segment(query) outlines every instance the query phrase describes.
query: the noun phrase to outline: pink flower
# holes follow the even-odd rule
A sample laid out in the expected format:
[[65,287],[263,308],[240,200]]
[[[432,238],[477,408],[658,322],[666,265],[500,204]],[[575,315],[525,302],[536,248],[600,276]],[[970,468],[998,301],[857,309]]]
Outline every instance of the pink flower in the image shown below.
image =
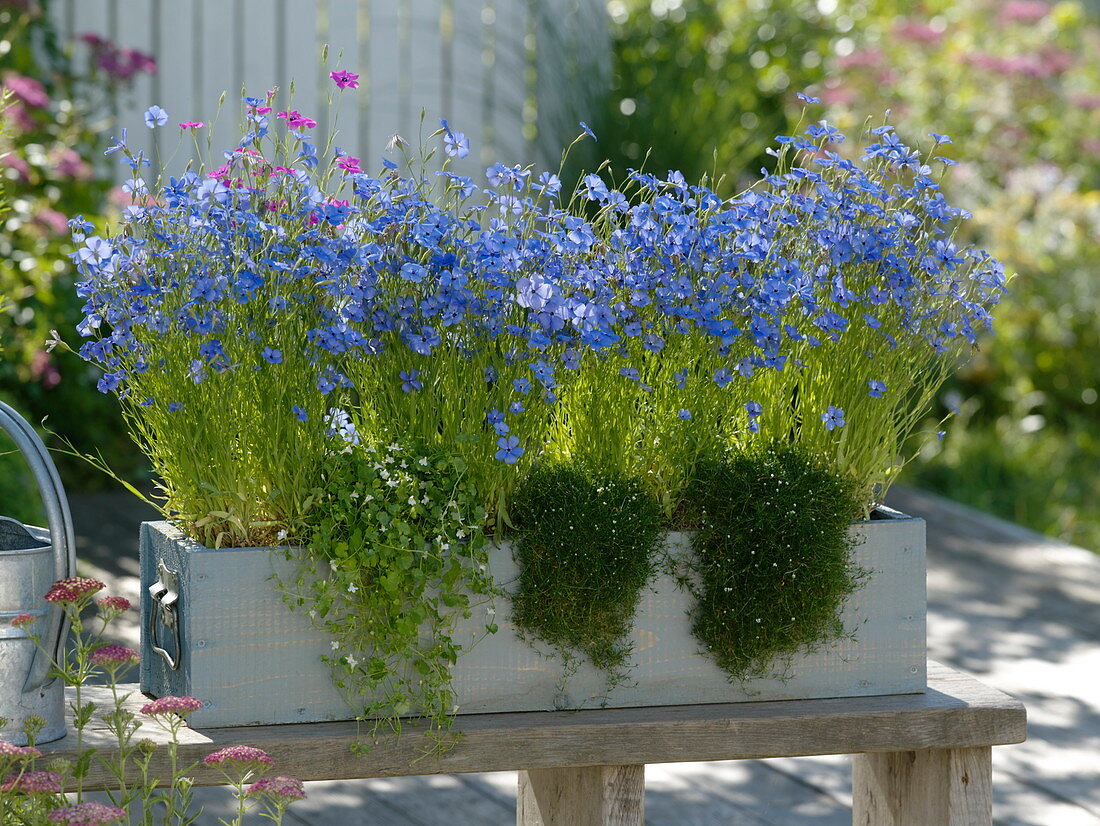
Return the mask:
[[44,598],[47,602],[56,603],[72,603],[103,589],[106,585],[100,580],[84,577],[73,577],[60,580],[54,583]]
[[109,611],[121,613],[131,609],[131,604],[129,600],[120,596],[107,596],[98,600],[97,603],[101,611]]
[[303,115],[296,110],[290,110],[276,114],[277,117],[285,120],[289,128],[296,129],[311,129],[317,126],[316,121]]
[[124,646],[112,643],[99,648],[92,652],[89,658],[92,664],[110,669],[118,668],[120,666],[137,662],[139,656],[137,651]]
[[263,778],[250,785],[245,792],[246,796],[268,795],[280,802],[288,803],[306,798],[302,782],[295,778],[287,776],[276,776],[267,778]]
[[22,103],[16,101],[11,103],[3,115],[4,120],[13,127],[10,131],[17,131],[23,133],[32,131],[36,125],[34,120],[26,108]]
[[17,746],[5,740],[0,740],[0,758],[13,758],[23,760],[41,756],[41,752],[36,748],[28,746]]
[[183,717],[202,708],[202,701],[192,697],[179,697],[167,696],[155,700],[141,707],[140,712],[147,715],[154,716],[171,713]]
[[1018,22],[1023,23],[1034,23],[1044,18],[1050,12],[1050,6],[1041,0],[1009,0],[1002,7],[998,15],[999,22],[1004,23]]
[[336,83],[339,89],[350,88],[354,89],[359,88],[359,74],[355,74],[348,71],[337,71],[330,73],[330,78]]
[[59,794],[62,790],[62,779],[60,774],[48,771],[32,771],[9,776],[0,785],[0,792],[21,792],[25,794]]
[[203,759],[203,763],[209,766],[219,765],[226,762],[248,764],[273,765],[273,761],[267,753],[258,748],[241,745],[236,745],[223,748],[210,754]]
[[902,39],[924,44],[932,44],[938,42],[943,36],[943,32],[935,29],[928,24],[917,20],[906,19],[896,25],[894,31],[895,35]]
[[179,128],[184,129],[192,129],[192,130],[204,127],[205,123],[200,121],[198,122],[188,121],[179,123]]
[[1090,110],[1100,109],[1100,94],[1079,93],[1070,96],[1070,99],[1073,104],[1079,107]]
[[53,823],[68,824],[68,826],[100,826],[119,822],[127,817],[127,812],[119,807],[98,802],[92,801],[53,810],[47,814],[47,819]]
[[[14,153],[10,153],[0,158],[0,167],[4,167],[12,169],[15,171],[20,181],[25,182],[30,179],[30,166],[22,157]],[[12,109],[17,108],[12,105]]]
[[885,60],[883,52],[876,48],[870,48],[868,49],[856,50],[847,55],[839,57],[837,61],[837,65],[840,69],[877,67],[884,64]]
[[[49,353],[44,350],[37,350],[32,356],[30,367],[32,376],[46,389],[51,389],[59,384],[61,380],[61,376]],[[68,229],[63,216],[53,210],[42,210],[61,217],[61,224]],[[63,234],[65,229],[57,229],[56,225],[52,228],[55,234]],[[35,218],[36,224],[42,220],[41,211]]]
[[84,181],[92,179],[93,173],[92,167],[74,149],[67,147],[63,147],[52,152],[50,158],[53,168],[54,174],[60,177]]
[[349,173],[357,174],[364,172],[360,167],[360,158],[348,156],[344,156],[337,161],[337,166]]
[[20,613],[10,620],[10,624],[16,628],[22,628],[31,625],[35,622],[35,617],[28,613]]
[[32,108],[43,109],[49,105],[50,100],[44,86],[38,81],[16,73],[5,73],[2,84],[11,91],[12,95],[26,105]]

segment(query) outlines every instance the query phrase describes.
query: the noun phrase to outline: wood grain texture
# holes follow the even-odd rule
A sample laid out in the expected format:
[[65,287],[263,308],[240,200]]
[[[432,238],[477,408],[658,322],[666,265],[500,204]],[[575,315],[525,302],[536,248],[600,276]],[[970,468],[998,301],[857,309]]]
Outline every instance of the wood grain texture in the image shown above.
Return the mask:
[[554,769],[536,769],[519,772],[516,820],[518,826],[644,826],[644,765],[572,767]]
[[992,826],[992,760],[990,747],[915,751],[853,755],[853,826]]
[[[383,741],[363,758],[348,753],[358,734],[354,722],[185,730],[181,738],[180,761],[192,762],[225,745],[246,744],[264,748],[274,759],[279,772],[309,780],[616,765],[826,754],[910,751],[939,748],[958,749],[1022,742],[1026,731],[1026,714],[1020,702],[942,665],[930,664],[928,691],[922,694],[835,699],[556,712],[460,715],[454,726],[462,738],[456,747],[441,755],[424,756],[428,742],[414,722],[407,725],[400,739]],[[110,754],[114,738],[99,724],[86,732],[86,741]],[[167,735],[150,721],[135,736],[163,744]],[[51,754],[73,755],[75,736],[44,747]],[[200,771],[195,779],[200,786],[221,784],[221,775]],[[108,782],[108,776],[98,764],[89,779],[90,787]],[[105,706],[110,694],[104,689],[88,689],[92,699]],[[164,754],[153,758],[154,773],[165,774]],[[132,684],[134,710],[144,701]]]
[[[608,691],[604,674],[585,662],[572,674],[552,653],[539,651],[520,638],[510,620],[506,604],[498,606],[498,633],[484,640],[486,614],[457,620],[453,639],[465,650],[451,674],[459,708],[465,713],[669,705],[856,696],[919,692],[925,685],[925,612],[924,521],[894,513],[894,517],[853,525],[856,564],[871,574],[845,607],[841,620],[852,636],[793,656],[782,674],[733,683],[710,659],[702,656],[691,630],[691,597],[665,572],[643,591],[634,620],[631,680]],[[147,618],[151,603],[146,591],[161,559],[180,576],[183,657],[181,669],[172,672],[145,644],[141,670],[141,688],[155,696],[189,694],[205,702],[193,719],[199,727],[327,721],[353,717],[320,658],[331,653],[329,637],[284,605],[271,574],[293,582],[297,565],[280,551],[260,548],[210,550],[181,536],[166,523],[144,523],[141,531],[142,615]],[[509,547],[493,548],[489,567],[496,581],[507,588],[519,575]],[[669,534],[666,547],[674,558],[687,559],[691,548],[684,534]]]

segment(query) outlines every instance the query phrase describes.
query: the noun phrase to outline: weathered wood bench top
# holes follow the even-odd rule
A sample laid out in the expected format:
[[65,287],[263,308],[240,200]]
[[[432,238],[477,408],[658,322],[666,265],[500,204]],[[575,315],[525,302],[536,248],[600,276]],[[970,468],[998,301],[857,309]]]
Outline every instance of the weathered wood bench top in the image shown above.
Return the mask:
[[[355,722],[342,722],[188,730],[181,733],[180,762],[197,761],[218,748],[235,744],[255,745],[272,755],[278,773],[311,780],[590,766],[614,766],[706,760],[968,748],[1022,742],[1026,735],[1026,712],[1020,702],[944,665],[929,663],[928,691],[922,694],[854,698],[598,710],[460,715],[454,728],[463,734],[458,746],[443,754],[423,756],[426,741],[415,725],[407,726],[399,740],[385,740],[364,757],[348,752],[357,735]],[[87,744],[110,751],[113,737],[97,722],[85,734]],[[42,748],[55,756],[73,756],[76,736],[72,735]],[[168,738],[155,724],[146,723],[136,736],[164,744]],[[198,785],[220,784],[221,776],[200,767],[195,776]],[[102,706],[109,703],[109,692],[97,687],[84,692]],[[111,782],[107,773],[95,768],[85,788]],[[135,711],[145,700],[132,684],[123,688],[134,691],[128,704]]]

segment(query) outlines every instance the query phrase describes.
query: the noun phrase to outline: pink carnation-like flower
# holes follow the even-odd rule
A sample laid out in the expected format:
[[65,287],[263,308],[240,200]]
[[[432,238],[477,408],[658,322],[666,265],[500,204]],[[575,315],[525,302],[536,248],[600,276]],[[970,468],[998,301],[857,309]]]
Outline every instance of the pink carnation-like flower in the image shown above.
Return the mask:
[[29,758],[41,756],[41,752],[36,748],[29,746],[18,746],[4,740],[0,740],[0,757],[13,758],[24,760]]
[[62,779],[60,774],[48,771],[32,771],[10,776],[0,783],[0,792],[20,792],[26,794],[59,794],[62,790]]
[[203,702],[193,697],[179,697],[167,696],[155,700],[141,707],[140,713],[153,716],[170,713],[183,716],[202,708]]
[[306,798],[302,782],[295,778],[287,776],[276,776],[267,778],[263,778],[250,785],[246,791],[246,796],[257,796],[266,795],[288,803]]
[[355,89],[360,87],[358,82],[360,75],[352,73],[348,71],[335,71],[330,73],[330,77],[340,89],[349,88]]
[[104,646],[92,652],[89,658],[91,663],[98,666],[110,668],[135,662],[139,659],[138,652],[128,647],[112,643]]
[[75,602],[83,597],[97,592],[105,587],[104,583],[96,579],[84,577],[74,577],[56,581],[44,597],[47,602],[56,603],[68,603]]
[[267,765],[273,765],[273,761],[268,754],[259,748],[241,745],[236,745],[224,748],[214,752],[204,758],[203,763],[210,766],[219,765],[226,762],[239,763],[249,763]]
[[317,122],[309,117],[303,115],[297,110],[289,110],[277,114],[277,117],[286,121],[288,126],[292,129],[311,129],[317,127]]
[[32,614],[26,613],[20,613],[11,619],[10,623],[12,627],[19,628],[23,628],[33,624],[35,622],[35,618]]
[[351,174],[358,174],[363,172],[360,166],[360,158],[349,156],[344,156],[337,161],[337,166],[342,169]]
[[68,826],[100,826],[120,822],[127,817],[126,811],[119,807],[98,802],[91,801],[53,810],[47,814],[47,819],[53,823],[68,824]]
[[206,123],[199,121],[188,121],[179,123],[179,128],[182,129],[192,129],[192,130],[204,127]]

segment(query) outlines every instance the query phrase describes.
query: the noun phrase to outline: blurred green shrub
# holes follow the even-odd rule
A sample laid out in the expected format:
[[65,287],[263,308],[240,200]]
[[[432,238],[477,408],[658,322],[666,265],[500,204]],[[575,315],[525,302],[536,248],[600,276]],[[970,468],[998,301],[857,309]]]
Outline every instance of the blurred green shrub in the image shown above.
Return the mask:
[[618,172],[643,167],[658,174],[677,168],[691,181],[716,172],[727,177],[723,189],[728,192],[772,160],[763,152],[773,136],[789,130],[787,102],[794,92],[823,78],[822,63],[830,42],[828,21],[812,0],[616,0],[609,4],[614,44],[614,85],[605,119],[600,126],[598,151],[604,153]]
[[[81,303],[74,286],[67,218],[80,213],[95,221],[105,208],[109,181],[97,173],[87,159],[101,156],[97,136],[88,126],[80,79],[60,45],[44,3],[0,4],[0,54],[5,55],[0,83],[11,99],[1,116],[0,175],[10,209],[0,224],[0,328],[0,395],[36,425],[48,416],[47,426],[84,450],[101,449],[123,473],[135,468],[136,454],[126,437],[117,405],[94,389],[98,376],[76,355],[47,352],[46,342],[52,329],[72,341]],[[69,479],[84,484],[97,479],[84,464],[58,459]]]

